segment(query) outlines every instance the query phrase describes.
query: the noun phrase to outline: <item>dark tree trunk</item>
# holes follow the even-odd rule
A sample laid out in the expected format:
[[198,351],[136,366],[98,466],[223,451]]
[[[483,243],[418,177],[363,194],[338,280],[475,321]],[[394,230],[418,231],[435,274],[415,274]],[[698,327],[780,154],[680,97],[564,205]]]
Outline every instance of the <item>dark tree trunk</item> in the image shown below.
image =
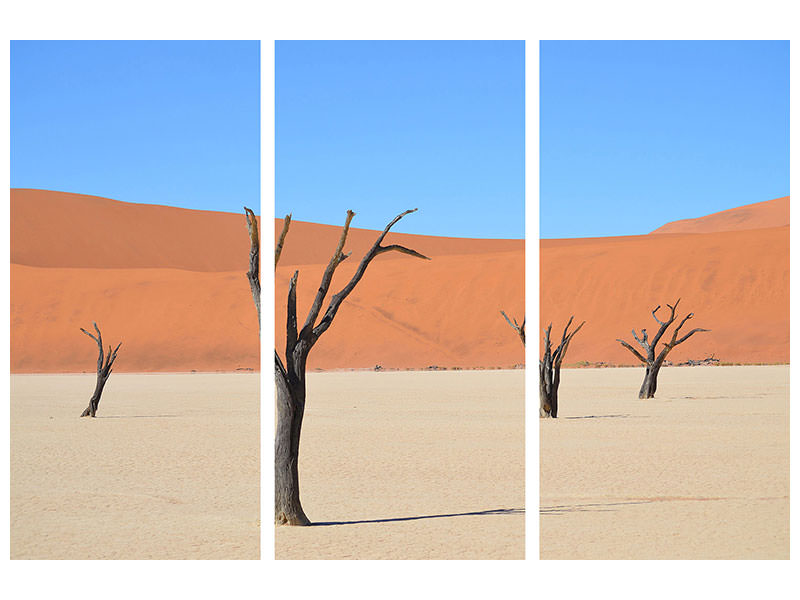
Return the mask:
[[112,351],[110,345],[108,349],[108,354],[104,354],[102,338],[101,333],[96,323],[93,323],[97,336],[96,337],[81,327],[81,331],[93,339],[97,343],[99,350],[99,355],[97,365],[97,378],[95,390],[89,401],[87,408],[81,413],[80,417],[95,417],[98,409],[99,403],[105,384],[109,377],[121,343]]
[[657,378],[660,367],[651,366],[647,365],[646,368],[644,380],[640,389],[639,394],[639,399],[649,399],[655,396],[657,385]]
[[569,329],[574,317],[570,317],[562,335],[562,339],[558,347],[553,352],[551,346],[550,335],[552,324],[545,330],[545,340],[544,354],[539,364],[540,384],[540,418],[552,417],[557,419],[558,409],[558,390],[560,383],[560,370],[562,362],[572,338],[582,327],[585,321],[580,324],[575,330],[569,333]]
[[664,348],[657,356],[655,351],[658,343],[668,328],[676,319],[676,309],[680,299],[673,305],[667,305],[671,312],[667,321],[662,321],[655,315],[661,306],[657,306],[652,312],[652,316],[659,324],[659,328],[653,339],[649,342],[646,328],[642,330],[641,336],[637,335],[636,330],[632,330],[634,338],[644,351],[644,355],[624,340],[616,339],[627,349],[646,367],[644,380],[639,392],[639,399],[649,399],[654,397],[656,392],[658,374],[669,352],[676,346],[685,341],[695,333],[700,332],[706,332],[711,330],[699,328],[694,329],[679,339],[678,334],[685,322],[693,317],[693,313],[689,313],[677,326],[669,342],[664,342]]
[[[279,525],[309,525],[310,521],[305,514],[300,501],[298,468],[300,437],[305,405],[305,381],[303,368],[301,377],[282,373],[276,361],[277,413],[277,423],[275,441],[275,523]],[[296,372],[296,366],[290,366],[289,369]]]
[[[277,418],[275,444],[275,525],[309,525],[310,521],[303,511],[300,499],[298,467],[300,439],[306,398],[305,370],[309,352],[318,339],[330,326],[342,303],[362,278],[368,265],[376,256],[385,252],[396,251],[420,258],[427,259],[424,255],[399,245],[381,246],[382,242],[392,226],[413,209],[402,213],[389,223],[359,264],[353,277],[341,291],[333,296],[322,318],[317,321],[335,270],[349,255],[342,253],[354,212],[349,211],[338,245],[323,275],[322,280],[303,327],[298,329],[296,302],[297,270],[291,278],[287,298],[286,348],[285,353],[286,367],[276,349],[275,356],[275,373],[277,393]],[[276,268],[291,221],[291,215],[287,215],[276,249],[275,260]]]

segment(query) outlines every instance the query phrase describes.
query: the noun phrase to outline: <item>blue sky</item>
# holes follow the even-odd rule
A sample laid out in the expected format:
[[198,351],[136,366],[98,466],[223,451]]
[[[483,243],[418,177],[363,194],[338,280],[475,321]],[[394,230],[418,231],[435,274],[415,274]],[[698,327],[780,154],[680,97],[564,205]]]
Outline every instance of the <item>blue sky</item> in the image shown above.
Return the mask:
[[244,204],[260,212],[260,54],[259,42],[127,41],[93,42],[19,41],[11,43],[11,186],[56,190],[108,197],[118,200],[240,213]]
[[294,219],[342,225],[347,208],[356,211],[353,227],[381,229],[397,214],[410,207],[420,211],[403,219],[392,231],[463,237],[524,238],[524,145],[525,75],[523,42],[423,42],[413,41],[309,42],[276,42],[275,154],[276,158],[276,215],[292,212]]
[[789,42],[755,42],[546,42],[540,44],[540,237],[545,238],[584,237],[645,234],[670,221],[693,217],[789,195]]

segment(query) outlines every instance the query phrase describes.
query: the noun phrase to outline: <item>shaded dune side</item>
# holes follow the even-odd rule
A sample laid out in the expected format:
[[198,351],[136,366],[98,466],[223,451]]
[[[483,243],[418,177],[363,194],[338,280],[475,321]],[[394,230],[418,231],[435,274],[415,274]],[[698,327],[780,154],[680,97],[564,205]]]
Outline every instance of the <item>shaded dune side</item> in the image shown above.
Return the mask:
[[697,327],[712,329],[711,333],[698,333],[670,353],[671,361],[704,358],[713,354],[723,362],[774,363],[789,361],[789,226],[703,234],[671,234],[605,238],[540,240],[540,328],[553,321],[554,337],[559,337],[570,314],[588,322],[571,343],[565,365],[584,361],[617,364],[637,364],[635,357],[614,340],[621,338],[634,344],[630,330],[645,327],[652,336],[659,326],[650,314],[654,307],[681,299],[678,316],[694,311],[695,317],[684,325],[682,332]]
[[781,198],[734,208],[698,218],[680,220],[668,223],[651,232],[651,234],[680,233],[705,233],[778,227],[789,225],[790,213],[790,197]]
[[202,273],[169,269],[58,269],[11,265],[11,371],[16,373],[37,372],[94,372],[97,356],[97,345],[79,331],[79,327],[91,329],[92,320],[98,322],[106,344],[123,342],[114,370],[119,372],[184,371],[233,371],[239,369],[259,370],[259,341],[256,315],[246,278],[240,273]]
[[128,203],[94,196],[42,190],[11,189],[11,263],[44,267],[134,268],[170,268],[197,271],[247,271],[249,242],[244,214],[194,210],[154,205]]
[[[371,368],[379,364],[385,368],[425,368],[429,366],[471,368],[510,367],[524,363],[524,350],[515,333],[500,316],[500,309],[521,319],[524,312],[524,240],[473,240],[404,235],[390,233],[385,242],[407,245],[431,257],[431,262],[396,253],[388,253],[375,258],[361,281],[341,307],[332,326],[319,340],[309,356],[309,369]],[[291,274],[298,268],[298,326],[302,327],[326,265],[342,230],[332,226],[307,227],[307,223],[292,223],[276,276],[276,347],[283,358],[285,345],[286,296]],[[366,250],[379,235],[374,230],[352,230],[345,249],[354,254],[337,268],[323,312],[331,295],[339,291],[351,277]]]

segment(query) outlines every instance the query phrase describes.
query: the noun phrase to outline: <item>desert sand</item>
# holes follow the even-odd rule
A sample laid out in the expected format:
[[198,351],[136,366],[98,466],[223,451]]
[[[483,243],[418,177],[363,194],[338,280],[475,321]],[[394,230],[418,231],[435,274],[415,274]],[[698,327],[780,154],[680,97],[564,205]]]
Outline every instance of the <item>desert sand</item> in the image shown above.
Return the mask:
[[[501,310],[521,321],[524,316],[524,240],[495,240],[450,238],[390,233],[384,243],[405,245],[431,258],[426,261],[395,252],[383,254],[373,260],[361,281],[342,306],[333,325],[318,342],[309,357],[308,369],[374,368],[423,369],[433,366],[452,368],[510,368],[524,363],[524,350],[514,332],[499,314]],[[275,348],[285,348],[286,297],[289,279],[298,270],[298,321],[303,322],[340,235],[342,228],[303,222],[292,222],[276,274],[276,319]],[[361,258],[378,236],[378,232],[353,228],[344,250],[353,254],[336,269],[330,294],[338,292],[352,276]],[[276,236],[284,221],[275,219]]]
[[722,231],[728,231],[758,229],[778,227],[789,225],[789,217],[790,199],[789,196],[734,208],[692,219],[685,219],[667,223],[650,233],[710,233]]
[[789,559],[789,366],[733,366],[729,367],[674,367],[662,369],[656,399],[636,399],[643,375],[642,368],[596,369],[569,369],[562,371],[559,418],[540,420],[540,551],[542,559]]
[[299,465],[301,500],[313,527],[276,527],[276,559],[524,559],[524,371],[511,371],[310,373]]
[[11,375],[10,549],[11,559],[258,559],[260,535],[259,510],[259,377],[254,374],[113,374],[106,385],[96,419],[78,418],[94,388],[95,375]]
[[259,370],[259,342],[256,312],[245,273],[248,267],[249,239],[244,215],[128,203],[104,198],[40,190],[11,189],[11,373],[93,372],[98,350],[92,341],[78,331],[97,321],[107,342],[123,342],[115,372],[169,372]]
[[684,326],[709,329],[713,332],[697,334],[671,352],[669,359],[676,362],[713,356],[723,363],[784,363],[789,362],[789,200],[785,198],[725,211],[688,222],[677,222],[646,236],[540,240],[540,327],[553,323],[554,337],[559,337],[570,315],[587,323],[570,345],[565,362],[572,365],[582,362],[632,365],[638,361],[615,340],[619,337],[633,343],[631,328],[654,330],[659,326],[650,314],[653,309],[679,299],[678,318],[692,311],[695,317]]

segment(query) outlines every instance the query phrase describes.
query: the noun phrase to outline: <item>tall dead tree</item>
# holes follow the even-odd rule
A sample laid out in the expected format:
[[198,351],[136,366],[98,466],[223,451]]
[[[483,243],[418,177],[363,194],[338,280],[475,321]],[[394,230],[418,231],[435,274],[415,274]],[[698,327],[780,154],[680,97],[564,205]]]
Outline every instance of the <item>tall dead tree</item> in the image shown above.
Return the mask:
[[709,329],[695,328],[679,339],[678,333],[686,321],[693,318],[694,314],[690,313],[680,321],[673,333],[671,340],[664,343],[664,347],[658,355],[655,354],[656,347],[668,328],[676,319],[676,311],[680,298],[672,305],[666,304],[670,311],[669,319],[662,321],[655,315],[662,305],[657,306],[652,312],[653,317],[660,326],[656,334],[649,342],[646,329],[642,329],[641,337],[638,336],[635,329],[631,330],[636,341],[644,350],[644,355],[638,351],[627,342],[621,339],[617,339],[622,345],[634,354],[646,367],[645,377],[639,392],[639,399],[648,399],[654,397],[656,391],[658,373],[670,351],[676,346],[684,342],[696,332],[709,332]]
[[[306,398],[305,370],[309,352],[322,334],[329,328],[343,302],[362,278],[370,262],[377,256],[386,252],[395,251],[423,259],[430,259],[416,251],[399,245],[381,245],[389,230],[404,216],[418,209],[402,212],[389,223],[362,259],[350,281],[337,293],[333,295],[322,318],[317,322],[324,301],[330,287],[335,269],[350,255],[343,252],[351,221],[355,213],[348,210],[343,230],[332,257],[324,272],[319,288],[302,328],[298,329],[296,303],[297,271],[291,276],[287,300],[285,366],[276,349],[275,354],[275,373],[277,392],[277,418],[275,444],[275,524],[280,525],[310,525],[309,520],[302,509],[299,492],[298,465],[300,436]],[[285,238],[291,220],[287,216],[280,242]],[[280,245],[276,250],[276,267],[280,254]]]
[[249,259],[249,268],[247,275],[255,305],[257,310],[257,314],[260,334],[260,327],[261,323],[260,312],[260,245],[258,225],[255,215],[251,209],[244,207],[251,244]]
[[544,342],[544,352],[543,357],[539,362],[540,390],[540,418],[552,417],[557,419],[558,407],[558,390],[560,383],[560,371],[563,360],[572,339],[586,322],[584,321],[573,331],[569,333],[569,327],[575,317],[571,316],[565,328],[560,343],[553,352],[550,337],[552,322],[545,331]]
[[516,331],[522,342],[524,347],[526,343],[525,336],[525,319],[524,317],[521,326],[517,323],[516,319],[511,320],[505,313],[505,312],[501,310],[501,314],[505,319],[508,324]]
[[97,378],[95,390],[89,401],[87,408],[83,411],[80,417],[95,417],[103,390],[106,382],[112,371],[112,366],[116,358],[118,350],[121,345],[121,341],[118,345],[112,352],[110,344],[108,348],[108,354],[104,354],[103,343],[101,333],[96,323],[97,322],[93,322],[97,337],[82,328],[79,329],[96,342],[99,349],[99,354],[97,364]]

